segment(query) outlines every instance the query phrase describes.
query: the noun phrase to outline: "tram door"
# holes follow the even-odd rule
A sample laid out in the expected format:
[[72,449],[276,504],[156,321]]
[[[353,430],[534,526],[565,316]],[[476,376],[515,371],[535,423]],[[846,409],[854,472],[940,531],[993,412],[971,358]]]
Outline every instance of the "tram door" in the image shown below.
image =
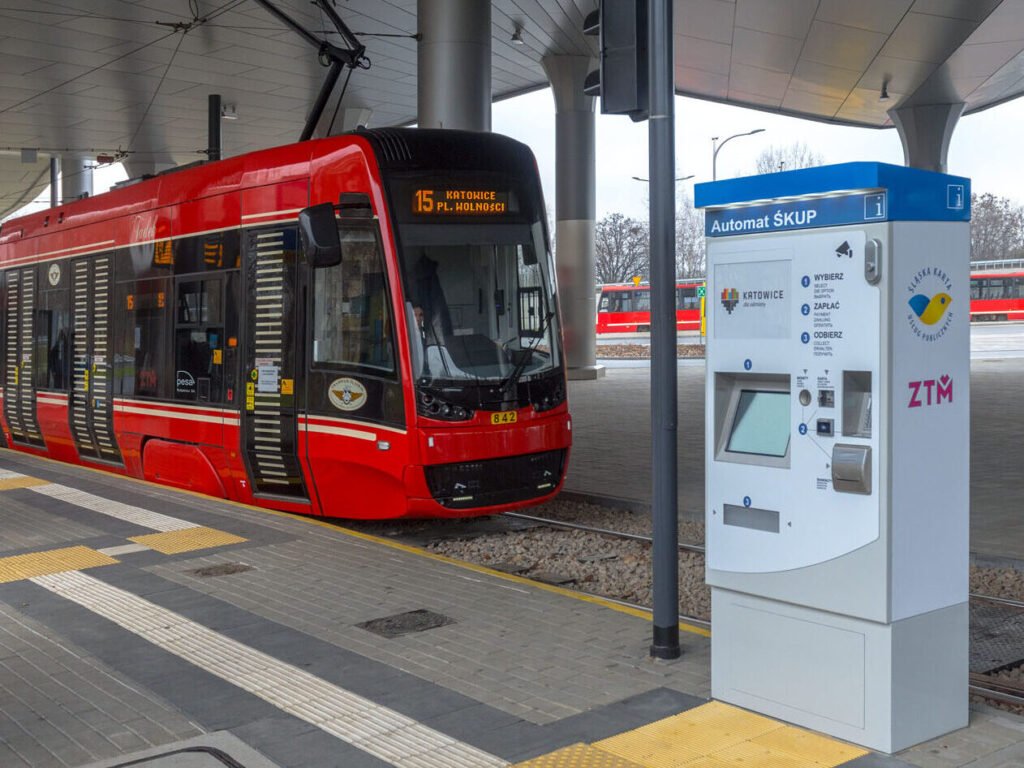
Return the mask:
[[80,458],[120,463],[121,455],[114,436],[113,423],[111,340],[113,258],[110,253],[81,259],[71,262],[72,304],[72,386],[69,404],[69,417],[71,432]]
[[303,334],[302,319],[297,309],[298,237],[296,227],[275,227],[270,229],[250,230],[245,234],[245,291],[244,400],[242,412],[242,434],[243,448],[253,492],[259,496],[281,497],[302,503],[309,499],[300,468],[297,433],[297,393],[304,390],[296,378],[300,373]]
[[39,447],[45,446],[37,421],[33,374],[34,366],[33,323],[36,299],[36,267],[7,270],[5,281],[6,297],[4,381],[4,414],[14,443]]

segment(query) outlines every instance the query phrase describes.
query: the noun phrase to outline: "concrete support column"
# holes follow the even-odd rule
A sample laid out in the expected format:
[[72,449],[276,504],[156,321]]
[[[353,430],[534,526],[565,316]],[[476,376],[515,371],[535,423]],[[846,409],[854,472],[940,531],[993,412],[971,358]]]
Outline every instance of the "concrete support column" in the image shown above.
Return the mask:
[[596,378],[604,374],[604,367],[596,365],[595,247],[596,189],[594,98],[583,94],[584,79],[594,63],[589,56],[546,56],[542,63],[552,88],[556,110],[556,261],[569,379]]
[[947,168],[947,157],[949,145],[954,129],[965,106],[962,102],[955,104],[944,104],[909,106],[892,109],[888,113],[898,130],[904,150],[905,166],[946,173]]
[[62,178],[62,202],[66,203],[93,194],[93,173],[92,166],[95,160],[91,157],[83,154],[64,154],[60,157]]
[[417,0],[418,26],[419,31],[417,101],[419,127],[491,131],[491,2],[487,0]]

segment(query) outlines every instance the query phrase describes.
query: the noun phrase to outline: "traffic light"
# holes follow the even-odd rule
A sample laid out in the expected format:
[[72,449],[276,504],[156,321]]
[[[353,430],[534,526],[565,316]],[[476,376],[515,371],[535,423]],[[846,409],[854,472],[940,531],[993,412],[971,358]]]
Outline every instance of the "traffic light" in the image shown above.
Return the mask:
[[599,69],[588,74],[583,91],[588,95],[600,96],[602,114],[628,114],[634,122],[646,120],[649,115],[648,70],[648,0],[599,0],[598,9],[587,16],[584,23],[584,34],[599,36]]

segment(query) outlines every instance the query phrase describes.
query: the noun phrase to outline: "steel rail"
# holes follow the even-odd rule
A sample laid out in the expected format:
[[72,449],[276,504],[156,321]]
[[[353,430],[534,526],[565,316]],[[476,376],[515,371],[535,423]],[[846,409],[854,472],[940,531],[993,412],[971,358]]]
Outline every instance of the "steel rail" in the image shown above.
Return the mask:
[[1024,601],[1015,600],[1015,599],[977,593],[969,593],[969,599],[983,600],[1006,605],[1013,607],[1024,609]]
[[[652,537],[639,534],[635,534],[579,524],[515,512],[505,512],[502,516],[526,520],[552,526],[610,536],[647,543],[653,543]],[[700,545],[683,542],[678,542],[679,549],[704,554],[706,549]]]

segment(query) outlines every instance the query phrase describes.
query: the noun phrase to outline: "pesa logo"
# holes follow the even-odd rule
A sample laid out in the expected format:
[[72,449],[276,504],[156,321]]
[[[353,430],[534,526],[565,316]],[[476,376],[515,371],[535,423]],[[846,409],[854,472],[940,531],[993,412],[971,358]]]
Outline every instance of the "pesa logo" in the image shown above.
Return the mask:
[[910,396],[908,408],[916,408],[925,406],[940,405],[945,402],[953,403],[953,381],[949,375],[943,375],[940,379],[909,382]]
[[344,377],[335,380],[329,385],[328,394],[330,402],[337,408],[344,411],[356,411],[366,403],[366,391],[363,385],[356,380],[348,377]]

